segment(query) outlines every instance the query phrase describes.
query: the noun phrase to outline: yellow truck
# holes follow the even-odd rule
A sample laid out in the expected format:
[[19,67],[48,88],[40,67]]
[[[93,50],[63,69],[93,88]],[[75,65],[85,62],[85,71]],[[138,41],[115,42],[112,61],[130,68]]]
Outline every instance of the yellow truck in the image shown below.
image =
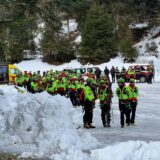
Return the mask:
[[17,67],[12,64],[0,64],[0,83],[12,83],[10,84],[14,83],[15,79],[17,75],[18,74],[22,72],[17,68]]

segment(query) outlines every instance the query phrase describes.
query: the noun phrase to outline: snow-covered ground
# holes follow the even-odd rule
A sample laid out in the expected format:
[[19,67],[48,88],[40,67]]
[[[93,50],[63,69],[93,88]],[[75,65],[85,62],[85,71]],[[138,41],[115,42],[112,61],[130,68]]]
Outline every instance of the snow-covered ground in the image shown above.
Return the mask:
[[118,106],[118,101],[115,95],[115,90],[117,86],[116,83],[113,87],[114,95],[112,107],[113,109],[112,124],[112,128],[103,128],[102,123],[100,117],[100,109],[97,107],[94,112],[94,122],[97,128],[93,130],[88,131],[101,142],[103,147],[105,148],[93,150],[91,156],[91,160],[111,160],[109,159],[116,160],[159,160],[160,152],[160,130],[158,129],[160,126],[159,119],[160,121],[160,101],[159,97],[160,93],[160,83],[153,83],[152,85],[144,84],[138,84],[139,90],[140,92],[138,105],[137,109],[136,124],[138,124],[134,127],[130,127],[120,128],[120,120]]
[[60,96],[56,96],[52,97],[45,92],[40,94],[30,94],[26,92],[23,94],[19,94],[13,86],[0,86],[0,118],[1,122],[0,127],[0,151],[4,151],[8,152],[21,154],[22,157],[26,157],[31,156],[41,158],[47,158],[49,157],[54,160],[111,160],[159,160],[160,154],[160,129],[159,131],[160,123],[159,124],[160,116],[160,101],[159,97],[160,91],[160,82],[155,82],[152,84],[138,84],[140,95],[137,109],[136,124],[135,128],[134,126],[120,128],[118,102],[115,92],[117,84],[113,84],[114,96],[112,106],[113,110],[111,128],[103,128],[101,120],[101,115],[99,106],[97,101],[96,107],[94,110],[94,117],[93,121],[96,126],[96,129],[88,129],[79,128],[82,124],[82,107],[74,108],[69,100]]
[[[160,60],[151,56],[140,56],[137,60],[136,64],[141,63],[145,63],[151,60],[154,62],[156,74],[156,81],[150,85],[146,83],[142,84],[137,84],[140,92],[137,110],[136,122],[136,126],[120,128],[118,102],[115,92],[117,84],[113,84],[113,90],[114,94],[112,106],[112,119],[111,128],[103,128],[101,120],[101,111],[97,101],[94,111],[94,117],[93,121],[96,126],[96,129],[83,129],[82,124],[82,116],[83,116],[81,107],[73,108],[73,107],[69,100],[63,97],[59,96],[52,97],[45,92],[40,94],[28,94],[30,93],[19,94],[15,88],[11,86],[0,86],[0,118],[1,122],[0,127],[0,151],[4,151],[8,152],[21,154],[22,157],[35,156],[41,158],[45,158],[49,157],[54,160],[135,160],[159,160],[160,154],[160,122],[159,124],[160,116],[160,101],[159,97],[160,93]],[[39,59],[30,61],[24,61],[16,65],[19,69],[23,71],[25,70],[34,72],[38,70],[43,71],[53,69],[58,70],[62,70],[66,68],[78,68],[83,66],[76,60],[70,62],[59,66],[45,64]],[[119,67],[120,70],[123,66],[127,67],[132,64],[124,64],[121,57],[118,57],[105,64],[97,65],[103,70],[107,65],[110,70],[113,65]],[[89,67],[93,66],[91,63],[84,66]]]

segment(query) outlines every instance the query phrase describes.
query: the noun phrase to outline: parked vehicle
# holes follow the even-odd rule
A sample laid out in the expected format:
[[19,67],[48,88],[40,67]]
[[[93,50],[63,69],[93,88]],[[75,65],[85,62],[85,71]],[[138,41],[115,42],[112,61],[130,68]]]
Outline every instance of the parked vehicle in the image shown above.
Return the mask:
[[89,68],[85,67],[81,67],[83,68],[77,68],[73,70],[77,71],[75,72],[81,74],[83,78],[87,78],[89,75],[90,74],[95,74],[96,69],[98,69],[98,67],[87,67]]
[[14,83],[15,78],[17,75],[18,74],[21,72],[17,67],[12,64],[0,64],[0,83]]
[[151,73],[154,77],[154,66],[152,65],[132,65],[134,66],[130,66],[126,72],[127,73],[125,73],[122,75],[128,83],[129,81],[129,79],[132,78],[136,79],[138,83],[139,82],[143,82],[141,83],[147,82],[148,78],[150,75]]

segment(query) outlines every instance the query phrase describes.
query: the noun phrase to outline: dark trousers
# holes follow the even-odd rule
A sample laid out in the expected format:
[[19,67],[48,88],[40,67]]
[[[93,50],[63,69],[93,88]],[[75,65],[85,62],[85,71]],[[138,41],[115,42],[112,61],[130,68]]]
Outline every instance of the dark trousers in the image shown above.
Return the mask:
[[126,123],[129,124],[130,124],[130,118],[131,108],[129,106],[129,102],[125,102],[125,103],[120,101],[119,103],[120,117],[120,121],[121,125],[125,126],[124,125],[125,118],[126,116]]
[[58,92],[61,96],[65,96],[65,91],[58,91]]
[[70,99],[74,107],[77,103],[76,94],[76,91],[70,91]]
[[83,118],[83,122],[86,123],[91,124],[92,123],[93,115],[93,103],[87,100],[85,100],[84,103],[84,113],[85,111]]
[[150,74],[147,81],[148,81],[149,84],[152,84],[152,78],[153,78],[152,74]]
[[137,101],[132,101],[130,102],[131,108],[131,123],[135,123],[135,115],[136,113]]
[[109,124],[110,124],[111,119],[110,110],[110,104],[109,103],[107,104],[108,103],[104,104],[103,105],[101,108],[101,116],[103,125],[106,124],[106,120],[108,125]]
[[112,83],[115,83],[115,75],[112,74],[111,76],[112,78]]

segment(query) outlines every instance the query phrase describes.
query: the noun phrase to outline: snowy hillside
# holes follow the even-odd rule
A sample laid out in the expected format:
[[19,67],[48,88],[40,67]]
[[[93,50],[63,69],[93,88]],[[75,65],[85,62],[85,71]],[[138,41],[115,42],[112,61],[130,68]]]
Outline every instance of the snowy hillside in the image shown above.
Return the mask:
[[[139,52],[140,57],[141,56],[145,56],[156,55],[159,59],[160,57],[160,27],[156,27],[158,28],[154,28],[151,30],[149,32],[142,40],[143,41],[141,41],[135,45],[137,48]],[[146,49],[152,47],[154,44],[155,50],[155,52],[152,52],[152,50]]]

